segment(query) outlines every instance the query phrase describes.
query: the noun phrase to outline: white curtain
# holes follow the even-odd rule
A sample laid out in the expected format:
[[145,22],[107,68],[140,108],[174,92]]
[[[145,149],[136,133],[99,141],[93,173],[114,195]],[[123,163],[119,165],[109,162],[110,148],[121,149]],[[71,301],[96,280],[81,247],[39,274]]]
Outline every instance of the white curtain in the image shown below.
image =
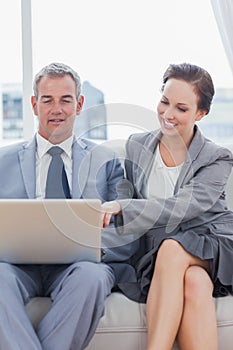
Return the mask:
[[233,0],[211,0],[211,3],[218,27],[222,40],[230,66],[233,73]]

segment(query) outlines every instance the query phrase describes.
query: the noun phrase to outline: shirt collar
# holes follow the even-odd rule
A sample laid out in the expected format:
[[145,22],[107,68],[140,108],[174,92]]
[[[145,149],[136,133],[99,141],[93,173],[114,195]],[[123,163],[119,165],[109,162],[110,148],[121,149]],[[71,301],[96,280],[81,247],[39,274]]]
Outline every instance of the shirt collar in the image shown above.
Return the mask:
[[[37,146],[37,153],[39,158],[42,158],[47,152],[51,147],[56,146],[44,138],[37,132],[36,136]],[[61,147],[66,154],[71,160],[72,154],[72,146],[74,139],[74,135],[73,135],[61,143],[55,145]]]

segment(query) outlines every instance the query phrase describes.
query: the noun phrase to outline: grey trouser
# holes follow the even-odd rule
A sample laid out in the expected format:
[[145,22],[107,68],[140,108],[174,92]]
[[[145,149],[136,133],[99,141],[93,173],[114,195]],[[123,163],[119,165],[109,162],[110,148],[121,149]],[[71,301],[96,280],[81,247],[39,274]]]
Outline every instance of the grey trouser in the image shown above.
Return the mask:
[[[115,281],[114,275],[112,269],[104,263],[79,262],[71,265],[12,265],[5,263],[0,263],[0,350],[82,350],[87,346],[93,335],[100,319],[104,312],[104,303],[106,298],[110,293]],[[25,310],[25,305],[31,298],[37,296],[50,296],[52,300],[52,306],[35,331],[33,328]]]

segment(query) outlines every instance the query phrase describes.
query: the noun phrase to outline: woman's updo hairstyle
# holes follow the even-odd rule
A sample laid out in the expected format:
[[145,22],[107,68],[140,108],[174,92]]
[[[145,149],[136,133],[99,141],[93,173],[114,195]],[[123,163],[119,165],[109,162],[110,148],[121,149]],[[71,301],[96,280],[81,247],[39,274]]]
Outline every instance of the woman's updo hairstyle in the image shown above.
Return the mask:
[[167,81],[172,78],[174,79],[183,80],[188,83],[192,84],[197,95],[198,99],[198,110],[204,110],[209,112],[213,97],[215,92],[213,83],[212,79],[210,75],[207,71],[200,67],[192,64],[186,63],[180,64],[170,64],[163,76],[163,80],[162,91],[164,90],[164,87]]

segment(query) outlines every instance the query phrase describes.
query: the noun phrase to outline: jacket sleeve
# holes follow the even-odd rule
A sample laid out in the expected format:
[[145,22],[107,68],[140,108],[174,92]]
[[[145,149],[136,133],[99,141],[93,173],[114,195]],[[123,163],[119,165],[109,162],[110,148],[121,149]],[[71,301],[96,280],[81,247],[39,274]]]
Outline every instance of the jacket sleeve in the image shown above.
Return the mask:
[[[138,249],[139,245],[137,238],[133,235],[121,236],[117,234],[114,224],[112,219],[112,221],[107,229],[103,229],[101,237],[102,245],[102,250],[103,254],[102,261],[106,263],[124,262],[131,258],[135,253]],[[107,169],[107,187],[108,185],[107,197],[105,200],[111,201],[116,199],[119,195],[118,191],[117,186],[120,181],[124,181],[124,172],[119,159],[115,157],[109,161],[106,165]]]
[[[219,147],[217,152],[210,156],[208,162],[204,164],[199,164],[197,168],[193,165],[193,173],[192,177],[184,182],[175,195],[164,200],[162,199],[149,200],[143,199],[127,199],[119,200],[122,210],[122,215],[118,215],[115,219],[115,223],[118,233],[123,234],[135,233],[142,234],[153,228],[165,227],[168,232],[176,230],[180,224],[201,216],[205,213],[207,216],[215,214],[222,206],[218,206],[218,201],[224,200],[224,192],[227,181],[232,169],[233,160],[231,152],[223,148]],[[128,164],[129,168],[128,173],[131,179],[132,166]]]

